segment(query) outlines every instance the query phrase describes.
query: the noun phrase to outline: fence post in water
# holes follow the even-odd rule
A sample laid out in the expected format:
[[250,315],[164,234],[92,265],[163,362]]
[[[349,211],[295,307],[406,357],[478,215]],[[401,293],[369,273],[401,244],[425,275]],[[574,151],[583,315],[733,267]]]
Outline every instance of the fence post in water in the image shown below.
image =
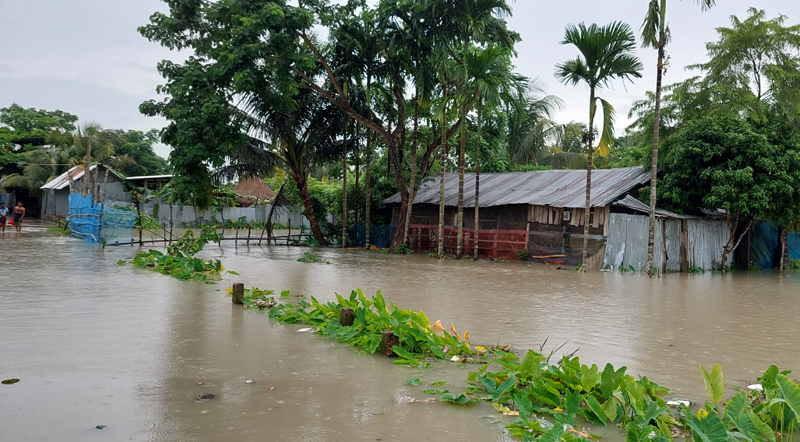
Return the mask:
[[351,308],[342,308],[340,314],[340,324],[343,326],[351,326],[354,324],[355,316],[354,310]]
[[244,283],[234,283],[232,291],[232,303],[236,305],[242,305],[244,297]]
[[388,357],[396,356],[392,348],[394,346],[399,346],[399,337],[395,335],[393,331],[386,331],[382,333],[381,342],[381,350],[384,355]]

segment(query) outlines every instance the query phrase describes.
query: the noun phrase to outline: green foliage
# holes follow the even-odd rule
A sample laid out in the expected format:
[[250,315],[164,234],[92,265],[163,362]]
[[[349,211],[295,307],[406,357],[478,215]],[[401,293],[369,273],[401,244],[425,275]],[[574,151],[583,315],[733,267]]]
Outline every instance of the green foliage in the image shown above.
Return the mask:
[[519,250],[517,254],[518,254],[519,259],[522,261],[526,260],[528,255],[527,252],[527,250]]
[[709,398],[712,403],[717,403],[721,401],[724,395],[724,378],[720,364],[715,364],[709,373],[702,365],[700,366],[706,390],[709,392]]
[[445,390],[442,395],[440,400],[443,402],[448,402],[456,405],[465,406],[471,403],[474,403],[478,401],[478,398],[474,397],[467,397],[466,393],[461,393],[457,395]]
[[131,262],[134,265],[140,268],[149,268],[159,273],[172,276],[180,280],[189,281],[218,281],[224,268],[219,260],[214,260],[204,261],[201,259],[185,255],[179,251],[174,254],[164,254],[156,250],[149,250],[149,251],[136,254]]
[[409,377],[408,379],[408,383],[411,385],[416,387],[416,386],[420,385],[421,381],[421,379],[417,377]]
[[204,225],[199,236],[195,238],[192,230],[188,230],[174,243],[169,245],[167,249],[168,253],[172,255],[182,254],[185,255],[192,256],[201,251],[208,242],[213,242],[218,243],[222,237],[213,226]]
[[397,249],[396,253],[401,255],[405,255],[412,254],[415,252],[406,243],[402,243]]
[[696,211],[701,208],[728,210],[734,218],[743,220],[766,213],[771,207],[773,195],[779,186],[776,163],[778,152],[774,146],[768,143],[765,137],[756,133],[748,123],[728,118],[705,118],[691,123],[678,137],[678,147],[670,162],[666,166],[668,173],[659,186],[659,200],[682,212]]
[[180,280],[203,281],[210,283],[221,279],[221,272],[224,271],[224,267],[219,260],[211,260],[205,261],[194,256],[210,241],[218,243],[221,237],[213,227],[205,225],[202,229],[200,235],[196,238],[191,230],[187,230],[183,236],[167,248],[167,254],[154,250],[136,254],[131,263],[139,268],[149,268],[157,272],[175,277]]
[[[392,349],[398,356],[394,363],[425,367],[428,363],[426,358],[447,359],[453,356],[468,355],[472,354],[468,344],[461,342],[459,338],[444,332],[442,337],[431,331],[431,324],[424,312],[401,309],[392,303],[385,301],[379,291],[370,301],[360,289],[352,292],[348,299],[337,294],[337,302],[322,304],[312,297],[311,302],[301,301],[297,304],[280,304],[270,311],[270,317],[284,323],[305,323],[314,326],[317,333],[362,349],[366,354],[379,352],[382,332],[392,330],[401,342]],[[345,307],[354,309],[356,318],[353,326],[343,326],[339,323],[340,311]]]
[[[255,287],[251,289],[244,289],[243,303],[246,307],[257,310],[266,309],[274,307],[277,303],[273,297],[268,296],[275,292],[272,290],[262,290]],[[226,288],[227,293],[232,293],[232,288]],[[236,272],[227,272],[233,274]]]
[[309,252],[304,252],[304,257],[298,259],[297,261],[300,262],[306,263],[317,262],[321,262],[321,260],[313,254]]

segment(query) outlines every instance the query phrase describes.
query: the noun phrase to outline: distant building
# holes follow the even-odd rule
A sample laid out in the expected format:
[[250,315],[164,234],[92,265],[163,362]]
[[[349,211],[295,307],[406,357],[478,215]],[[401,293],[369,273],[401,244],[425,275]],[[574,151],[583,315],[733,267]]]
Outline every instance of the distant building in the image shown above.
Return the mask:
[[[65,217],[69,215],[70,180],[73,184],[72,192],[79,193],[83,190],[86,180],[83,166],[76,166],[41,186],[42,196],[41,217],[44,219],[50,217]],[[94,189],[92,193],[107,200],[123,202],[130,201],[130,196],[125,190],[124,184],[125,178],[106,166],[99,164],[92,164],[90,169]]]
[[[517,173],[489,173],[480,175],[480,204],[479,255],[507,259],[515,258],[520,251],[525,251],[529,256],[552,261],[569,263],[580,262],[582,255],[586,176],[586,170],[549,170]],[[593,266],[598,268],[602,265],[612,203],[649,181],[651,174],[640,167],[593,170],[592,178],[589,252]],[[436,251],[437,243],[440,190],[439,177],[424,182],[414,201],[410,231],[412,248],[423,251]],[[458,173],[447,173],[445,177],[445,247],[448,254],[456,251],[456,223],[458,196]],[[473,255],[474,236],[475,173],[465,175],[464,198],[465,255]],[[398,221],[400,197],[397,193],[383,202],[393,207],[393,221]]]

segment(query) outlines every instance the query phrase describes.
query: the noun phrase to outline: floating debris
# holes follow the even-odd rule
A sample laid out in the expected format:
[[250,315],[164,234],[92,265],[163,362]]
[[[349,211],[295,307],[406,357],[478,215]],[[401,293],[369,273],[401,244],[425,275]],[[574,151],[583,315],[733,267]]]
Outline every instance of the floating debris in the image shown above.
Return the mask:
[[253,380],[249,380],[249,379],[244,382],[247,384],[251,384],[255,382]]
[[686,399],[676,399],[678,398],[666,401],[666,405],[673,407],[684,406],[688,407],[692,405],[692,402]]
[[107,427],[105,426],[107,425],[98,425],[94,428],[101,430]]
[[7,385],[16,384],[14,383],[20,382],[20,379],[16,378],[10,378],[12,379],[7,379],[2,381],[1,383]]
[[210,393],[202,393],[197,396],[196,401],[197,402],[205,402],[209,400],[214,398],[214,395]]
[[299,332],[313,332],[314,330],[313,326],[312,328],[302,328],[296,331]]
[[763,384],[752,384],[747,386],[747,389],[752,390],[763,391],[764,389],[762,385]]

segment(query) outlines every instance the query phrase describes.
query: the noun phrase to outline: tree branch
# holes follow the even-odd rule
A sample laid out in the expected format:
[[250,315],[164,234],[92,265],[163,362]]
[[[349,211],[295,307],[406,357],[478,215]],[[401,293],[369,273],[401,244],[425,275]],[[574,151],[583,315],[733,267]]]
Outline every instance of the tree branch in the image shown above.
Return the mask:
[[305,42],[325,68],[327,74],[335,89],[342,99],[342,102],[349,106],[349,101],[340,84],[337,80],[332,70],[326,60],[304,32],[297,32],[297,35]]

